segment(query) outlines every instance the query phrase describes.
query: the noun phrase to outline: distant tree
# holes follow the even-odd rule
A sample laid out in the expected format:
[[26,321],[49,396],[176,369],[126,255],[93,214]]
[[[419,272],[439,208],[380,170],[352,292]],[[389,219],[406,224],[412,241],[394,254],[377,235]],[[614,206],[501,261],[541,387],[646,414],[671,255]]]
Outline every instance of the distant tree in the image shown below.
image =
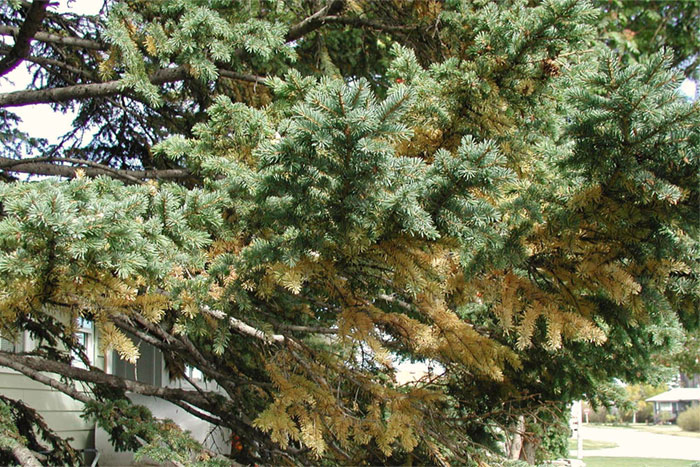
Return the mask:
[[[698,326],[700,108],[677,93],[684,76],[696,76],[697,30],[691,5],[639,6],[636,2],[429,0],[245,0],[107,1],[100,16],[53,13],[44,1],[9,0],[0,6],[0,33],[15,40],[1,47],[0,76],[27,62],[35,78],[27,90],[0,93],[3,147],[0,156],[0,324],[4,335],[26,329],[42,344],[29,354],[0,352],[0,362],[85,404],[85,415],[109,432],[116,447],[174,463],[311,464],[477,464],[500,454],[504,437],[522,436],[521,448],[507,454],[531,462],[561,450],[551,430],[566,424],[566,405],[577,398],[609,403],[613,381],[647,382],[658,372],[662,354],[677,354]],[[187,378],[186,367],[197,369],[220,390],[163,388],[110,375],[91,365],[75,335],[78,317],[94,321],[103,347],[134,363],[140,356],[132,336],[161,350],[173,377]],[[160,397],[207,421],[232,429],[238,443],[227,461],[206,450],[173,425],[128,402],[126,392]],[[42,103],[78,111],[73,130],[56,146],[22,133],[11,108]],[[439,370],[412,386],[395,383],[395,364],[400,358],[421,361]],[[35,421],[18,425],[16,440],[29,440],[42,419],[34,412],[23,411]],[[53,443],[55,455],[71,454],[66,444]],[[9,413],[18,414],[19,401],[6,400]],[[17,444],[0,443],[11,454]]]
[[649,398],[666,391],[667,387],[664,385],[640,384],[633,384],[625,387],[627,397],[631,407],[626,414],[626,418],[633,423],[642,422],[648,422],[653,420],[653,404],[645,401]]

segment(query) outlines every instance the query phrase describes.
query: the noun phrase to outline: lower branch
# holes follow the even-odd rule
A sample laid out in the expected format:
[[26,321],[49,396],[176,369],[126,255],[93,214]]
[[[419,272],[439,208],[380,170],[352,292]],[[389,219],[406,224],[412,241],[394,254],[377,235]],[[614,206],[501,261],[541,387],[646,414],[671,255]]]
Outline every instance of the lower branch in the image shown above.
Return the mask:
[[[0,365],[15,369],[35,380],[55,388],[79,401],[86,403],[92,400],[88,396],[66,384],[60,382],[41,373],[46,372],[55,373],[70,379],[99,385],[103,385],[147,396],[155,396],[167,400],[181,400],[212,413],[221,412],[226,412],[226,406],[215,406],[205,397],[197,392],[173,388],[160,387],[126,379],[105,373],[97,369],[86,370],[74,367],[65,363],[32,356],[24,356],[0,351]],[[220,394],[211,393],[214,398]]]
[[12,448],[12,453],[22,467],[41,467],[42,465],[28,448],[23,445],[18,441],[14,440],[14,445]]
[[[26,357],[2,351],[0,351],[0,366],[5,366],[13,369],[38,382],[42,383],[60,391],[76,400],[85,403],[92,401],[92,399],[82,392],[77,390],[72,386],[59,381],[43,374],[39,371],[56,371],[49,369],[38,369],[33,365],[29,364],[30,357]],[[53,362],[57,365],[63,365],[70,368],[69,365]]]

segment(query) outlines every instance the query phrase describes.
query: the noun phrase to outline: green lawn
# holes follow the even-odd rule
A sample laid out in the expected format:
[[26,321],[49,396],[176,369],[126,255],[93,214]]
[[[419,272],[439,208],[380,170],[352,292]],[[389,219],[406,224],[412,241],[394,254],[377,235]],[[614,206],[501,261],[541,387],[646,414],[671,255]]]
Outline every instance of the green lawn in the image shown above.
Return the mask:
[[583,461],[584,461],[587,467],[688,467],[693,465],[693,461],[669,459],[632,458],[598,457],[584,457]]
[[[618,444],[612,442],[589,440],[584,438],[583,443],[583,450],[594,450],[601,449],[618,447]],[[569,438],[569,450],[574,451],[578,449],[577,439],[573,438]]]

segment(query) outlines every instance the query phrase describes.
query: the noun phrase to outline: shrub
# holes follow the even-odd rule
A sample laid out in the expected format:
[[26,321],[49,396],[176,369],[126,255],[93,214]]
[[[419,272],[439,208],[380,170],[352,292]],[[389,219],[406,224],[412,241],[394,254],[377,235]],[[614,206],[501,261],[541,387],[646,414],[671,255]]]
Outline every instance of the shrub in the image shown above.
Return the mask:
[[656,417],[657,422],[659,423],[666,424],[670,424],[673,419],[674,419],[674,415],[672,412],[664,411],[665,412],[660,412]]
[[700,432],[700,405],[697,405],[688,409],[679,415],[677,419],[677,423],[683,430],[687,431]]
[[591,410],[589,414],[589,423],[606,423],[606,417],[608,413],[607,409],[604,407],[599,407],[595,410]]

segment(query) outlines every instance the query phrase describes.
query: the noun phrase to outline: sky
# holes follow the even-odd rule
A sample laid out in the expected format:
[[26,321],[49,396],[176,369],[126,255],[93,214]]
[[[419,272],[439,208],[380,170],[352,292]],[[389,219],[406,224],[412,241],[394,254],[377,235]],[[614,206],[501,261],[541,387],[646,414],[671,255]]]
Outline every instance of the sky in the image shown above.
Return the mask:
[[[46,138],[51,143],[57,142],[59,138],[71,129],[71,124],[76,112],[64,114],[53,111],[48,104],[40,104],[9,109],[23,120],[20,129],[35,137]],[[52,1],[49,10],[59,13],[76,12],[83,14],[93,15],[98,13],[103,3],[101,0],[59,0]],[[31,77],[26,66],[21,65],[0,80],[0,92],[7,92],[26,89]],[[5,38],[7,44],[12,45],[12,39]]]

